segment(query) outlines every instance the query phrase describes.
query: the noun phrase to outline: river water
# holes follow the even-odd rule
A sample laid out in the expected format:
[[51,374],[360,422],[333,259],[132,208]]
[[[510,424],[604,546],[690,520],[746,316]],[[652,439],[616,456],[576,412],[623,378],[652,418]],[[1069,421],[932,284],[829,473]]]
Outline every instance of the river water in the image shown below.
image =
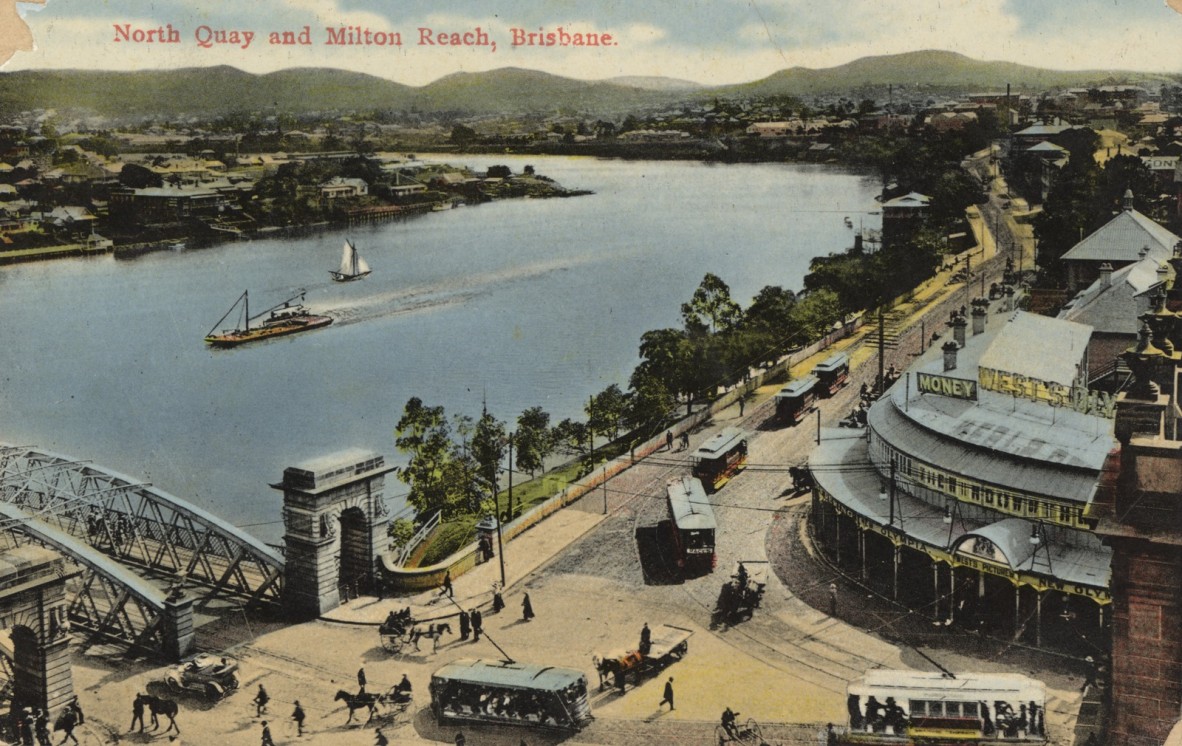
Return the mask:
[[[398,464],[393,431],[408,398],[415,396],[452,414],[480,415],[482,400],[499,419],[511,421],[525,408],[540,405],[557,420],[581,416],[587,397],[615,382],[625,389],[643,331],[680,325],[680,308],[708,271],[720,275],[743,306],[766,284],[798,290],[811,257],[849,247],[854,232],[843,221],[878,229],[874,178],[830,167],[772,164],[713,165],[685,162],[632,162],[584,158],[456,157],[447,162],[478,167],[504,162],[517,172],[527,163],[571,189],[591,189],[595,194],[568,199],[508,200],[350,230],[139,255],[58,260],[0,267],[0,347],[3,364],[0,391],[0,439],[89,460],[193,502],[271,542],[279,539],[281,494],[269,488],[287,466],[352,446],[375,450]],[[305,287],[309,307],[337,319],[326,329],[228,350],[208,350],[202,338],[246,288],[258,312],[293,295]],[[330,281],[346,235],[353,239],[374,270],[364,281],[340,284]],[[406,486],[391,477],[386,486],[390,508],[399,511]]]

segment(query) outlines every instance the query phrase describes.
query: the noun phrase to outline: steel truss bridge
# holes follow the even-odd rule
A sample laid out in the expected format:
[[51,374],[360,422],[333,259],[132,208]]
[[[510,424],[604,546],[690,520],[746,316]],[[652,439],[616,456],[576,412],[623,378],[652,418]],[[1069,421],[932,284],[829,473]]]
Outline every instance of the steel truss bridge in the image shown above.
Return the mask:
[[163,650],[168,620],[165,612],[170,596],[181,592],[193,598],[198,610],[217,600],[240,606],[278,605],[282,597],[284,558],[274,549],[207,512],[144,483],[80,460],[23,446],[0,444],[0,548],[33,541],[56,549],[78,566],[80,574],[69,583],[72,594],[68,614],[74,637],[86,647],[98,643],[114,643],[159,654]]

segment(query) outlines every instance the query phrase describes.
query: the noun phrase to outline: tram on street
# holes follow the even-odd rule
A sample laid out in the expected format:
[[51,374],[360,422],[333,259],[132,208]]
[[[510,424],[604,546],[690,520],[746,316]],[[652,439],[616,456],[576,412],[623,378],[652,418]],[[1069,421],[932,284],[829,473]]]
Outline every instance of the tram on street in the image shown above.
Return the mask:
[[817,389],[819,380],[816,376],[811,375],[790,382],[775,395],[775,411],[778,419],[792,425],[799,423],[814,407],[817,397]]
[[812,372],[817,378],[819,383],[817,389],[818,395],[823,398],[831,397],[849,381],[849,356],[844,352],[833,355],[815,366]]
[[747,464],[748,447],[745,432],[737,428],[727,427],[701,445],[692,455],[693,462],[692,475],[701,480],[703,486],[709,491],[715,491],[719,489]]
[[462,659],[444,666],[433,673],[430,684],[431,708],[439,723],[449,721],[519,725],[571,731],[582,728],[592,720],[586,676],[578,670],[531,664],[484,660]]
[[1045,684],[1020,674],[992,673],[969,673],[950,675],[941,673],[883,669],[868,671],[862,679],[852,682],[847,689],[849,729],[844,742],[851,744],[938,744],[951,743],[984,746],[1001,743],[1046,744],[1045,715]]
[[701,482],[693,477],[684,476],[669,481],[667,485],[667,503],[673,552],[678,567],[684,575],[697,576],[712,572],[716,562],[715,545],[716,522],[711,504]]

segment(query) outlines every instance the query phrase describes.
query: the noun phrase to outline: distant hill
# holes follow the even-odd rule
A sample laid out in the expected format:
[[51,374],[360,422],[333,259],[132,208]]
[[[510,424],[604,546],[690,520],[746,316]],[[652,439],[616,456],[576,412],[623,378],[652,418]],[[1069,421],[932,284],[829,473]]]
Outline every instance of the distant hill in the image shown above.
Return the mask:
[[601,82],[653,91],[686,91],[702,89],[703,85],[692,81],[658,76],[623,76],[605,79]]
[[106,116],[209,116],[241,111],[282,111],[286,112],[404,110],[466,114],[576,112],[584,115],[611,116],[686,100],[762,95],[807,96],[885,90],[889,84],[901,91],[920,89],[948,93],[981,90],[1003,90],[1008,82],[1016,92],[1149,80],[1178,80],[1178,76],[1120,71],[1056,71],[1003,62],[976,60],[951,52],[931,50],[864,58],[829,69],[790,68],[751,83],[707,88],[689,81],[660,77],[625,77],[596,81],[584,81],[521,68],[505,68],[484,72],[450,74],[422,87],[412,87],[372,75],[327,68],[295,68],[258,76],[229,66],[124,72],[80,70],[20,71],[0,74],[0,113],[38,109],[85,110]]
[[712,89],[717,95],[778,95],[799,96],[852,91],[893,86],[900,90],[921,88],[936,91],[1001,91],[1010,83],[1014,92],[1042,91],[1051,88],[1126,82],[1150,78],[1173,79],[1177,76],[1108,70],[1064,71],[1032,67],[1009,62],[976,60],[954,52],[930,50],[891,55],[866,57],[836,67],[817,69],[798,67],[786,69],[754,82]]

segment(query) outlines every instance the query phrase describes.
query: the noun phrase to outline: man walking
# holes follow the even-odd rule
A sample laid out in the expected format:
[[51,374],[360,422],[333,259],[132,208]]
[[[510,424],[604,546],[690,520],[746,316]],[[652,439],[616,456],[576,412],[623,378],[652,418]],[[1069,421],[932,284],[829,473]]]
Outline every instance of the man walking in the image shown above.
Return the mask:
[[829,616],[836,616],[837,606],[837,599],[838,589],[835,582],[831,582],[829,585],[829,607],[830,609]]
[[659,708],[668,702],[671,711],[675,710],[674,703],[673,676],[670,676],[664,686],[664,695],[658,706]]
[[267,720],[262,722],[261,742],[260,746],[275,746]]
[[674,438],[671,430],[666,432],[666,441],[667,451],[673,451],[673,442]]
[[478,608],[474,608],[470,614],[473,634],[473,642],[478,642],[482,631],[482,616],[480,611]]
[[646,621],[643,626],[640,634],[639,651],[642,655],[648,655],[651,648],[651,631]]
[[365,694],[366,683],[366,676],[365,672],[364,667],[360,667],[357,673],[357,679],[359,687],[359,695]]
[[446,570],[444,578],[442,588],[439,594],[441,596],[446,595],[450,598],[453,597],[453,593],[452,582],[450,574],[450,570]]
[[137,721],[139,725],[139,732],[143,733],[144,727],[144,713],[145,703],[143,694],[138,692],[133,702],[133,719],[129,728],[129,732],[135,729]]
[[467,640],[470,633],[470,617],[467,611],[461,610],[459,614],[459,624],[460,640]]
[[262,684],[260,684],[256,696],[253,701],[256,706],[256,717],[259,717],[267,712],[267,705],[269,702],[269,696]]
[[297,726],[297,736],[303,736],[303,728],[306,715],[299,701],[297,699],[294,704],[294,709],[291,717],[295,722]]
[[535,615],[532,606],[529,594],[525,592],[522,604],[523,614],[523,620],[528,622],[533,619]]

